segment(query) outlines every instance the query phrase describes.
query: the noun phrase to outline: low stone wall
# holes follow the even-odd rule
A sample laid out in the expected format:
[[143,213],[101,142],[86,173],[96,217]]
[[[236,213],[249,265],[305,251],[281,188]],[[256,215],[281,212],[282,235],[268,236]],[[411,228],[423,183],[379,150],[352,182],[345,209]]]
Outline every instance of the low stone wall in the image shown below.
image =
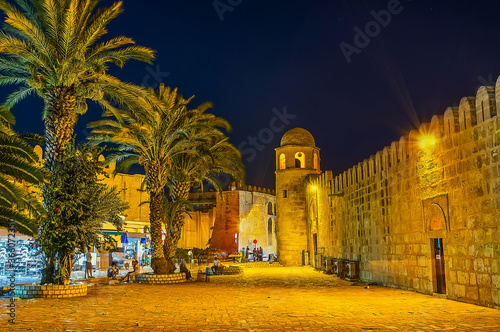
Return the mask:
[[283,267],[282,263],[276,262],[271,263],[262,261],[263,262],[254,262],[244,263],[241,265],[239,266],[246,268],[259,267],[257,268],[268,267]]
[[67,298],[72,297],[83,296],[87,295],[87,284],[83,283],[71,285],[16,285],[14,288],[14,295],[22,299],[41,298]]
[[177,273],[173,274],[141,274],[135,276],[135,283],[142,283],[163,284],[174,284],[187,282],[186,278],[185,273]]
[[224,268],[223,273],[225,275],[230,275],[241,274],[243,271],[241,267],[239,266],[228,266]]

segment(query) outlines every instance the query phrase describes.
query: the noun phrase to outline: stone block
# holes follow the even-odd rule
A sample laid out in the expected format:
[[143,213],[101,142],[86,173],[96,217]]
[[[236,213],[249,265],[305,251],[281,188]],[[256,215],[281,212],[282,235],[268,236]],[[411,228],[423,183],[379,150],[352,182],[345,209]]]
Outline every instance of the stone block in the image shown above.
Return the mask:
[[455,284],[453,288],[454,288],[454,294],[459,298],[464,298],[466,295],[466,289],[465,285]]
[[495,289],[500,290],[500,275],[493,275],[492,278],[492,284],[493,288],[497,288]]
[[474,273],[470,273],[469,276],[469,282],[471,286],[476,285],[477,283],[476,274]]
[[482,258],[476,258],[478,259],[474,259],[474,270],[478,272],[483,272],[485,271],[484,266],[484,262]]
[[479,300],[481,304],[490,304],[493,302],[492,293],[492,289],[490,288],[479,288]]
[[449,272],[449,279],[450,283],[454,284],[457,283],[457,271],[452,270],[450,271]]
[[469,274],[467,272],[459,271],[457,273],[457,280],[459,284],[469,285]]
[[418,256],[417,258],[418,262],[418,266],[422,267],[426,266],[426,256]]
[[492,285],[492,281],[490,275],[486,274],[477,274],[477,283],[479,286],[486,287],[491,287]]

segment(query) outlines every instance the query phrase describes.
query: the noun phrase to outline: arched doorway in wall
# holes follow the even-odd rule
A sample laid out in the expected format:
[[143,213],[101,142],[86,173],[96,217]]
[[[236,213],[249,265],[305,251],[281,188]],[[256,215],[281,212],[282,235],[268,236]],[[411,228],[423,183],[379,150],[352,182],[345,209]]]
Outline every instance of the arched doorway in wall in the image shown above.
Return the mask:
[[432,285],[434,293],[443,294],[447,293],[446,275],[445,246],[446,236],[450,228],[448,216],[448,199],[447,194],[443,194],[424,200],[423,202],[426,230],[430,242],[431,252]]

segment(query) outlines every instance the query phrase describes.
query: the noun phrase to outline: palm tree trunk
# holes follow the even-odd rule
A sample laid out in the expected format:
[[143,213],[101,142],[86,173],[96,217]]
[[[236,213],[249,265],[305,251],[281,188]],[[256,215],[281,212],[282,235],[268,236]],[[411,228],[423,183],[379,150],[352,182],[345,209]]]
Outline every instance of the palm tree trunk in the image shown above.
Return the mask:
[[74,86],[58,86],[53,88],[47,93],[46,102],[47,110],[45,120],[45,136],[46,140],[45,155],[45,166],[51,171],[54,164],[62,154],[73,135],[77,117],[76,111],[76,91]]
[[[67,145],[71,140],[73,134],[77,116],[75,111],[76,107],[76,89],[72,86],[58,86],[51,89],[47,94],[46,100],[45,135],[45,147],[44,166],[51,172],[55,164],[62,154]],[[42,284],[51,283],[55,283],[59,281],[57,276],[61,274],[60,267],[55,264],[57,253],[61,258],[71,253],[58,253],[49,249],[44,252],[51,257],[47,257],[45,266],[42,270]],[[47,206],[47,193],[51,191],[52,187],[51,183],[46,183],[43,188],[43,194],[44,206]],[[44,244],[41,238],[42,245],[49,246],[51,244]]]
[[[179,208],[174,217],[171,224],[170,228],[167,232],[164,245],[164,254],[167,260],[173,263],[175,256],[175,249],[176,249],[181,236],[181,232],[184,225],[185,205],[182,204]],[[174,183],[171,197],[174,202],[177,200],[187,200],[189,197],[190,184],[187,182],[180,182],[174,180],[173,183]]]
[[151,266],[155,273],[156,274],[165,274],[173,272],[173,264],[169,264],[165,258],[162,246],[162,216],[163,198],[163,194],[158,194],[150,193],[150,216],[151,236],[152,258],[151,262]]

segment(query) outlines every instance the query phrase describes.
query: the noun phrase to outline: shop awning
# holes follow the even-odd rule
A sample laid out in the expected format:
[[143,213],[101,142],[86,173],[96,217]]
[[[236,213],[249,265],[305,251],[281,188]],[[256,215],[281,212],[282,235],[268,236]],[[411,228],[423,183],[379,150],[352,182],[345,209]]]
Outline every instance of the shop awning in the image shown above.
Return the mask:
[[126,232],[127,236],[127,237],[140,238],[145,238],[143,239],[147,238],[146,233],[138,233],[130,232]]

